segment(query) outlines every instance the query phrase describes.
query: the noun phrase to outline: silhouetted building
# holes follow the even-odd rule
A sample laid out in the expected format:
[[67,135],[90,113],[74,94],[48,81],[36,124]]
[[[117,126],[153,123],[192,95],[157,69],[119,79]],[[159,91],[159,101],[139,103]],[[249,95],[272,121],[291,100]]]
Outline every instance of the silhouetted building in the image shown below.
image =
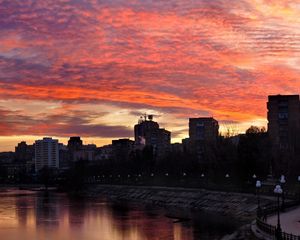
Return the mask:
[[183,144],[181,143],[175,143],[171,144],[171,152],[174,153],[182,153],[183,151]]
[[34,149],[33,145],[27,145],[25,141],[23,141],[19,143],[18,144],[15,148],[15,159],[20,162],[24,162],[31,161],[34,156]]
[[12,163],[14,161],[15,157],[15,153],[13,152],[0,152],[0,162],[3,163]]
[[219,134],[219,126],[218,121],[211,117],[202,117],[198,118],[189,118],[189,139],[183,140],[184,150],[190,153],[196,157],[200,163],[208,163],[208,159],[211,157],[213,149],[216,145]]
[[134,141],[133,141],[129,139],[120,139],[116,140],[112,140],[112,150],[114,155],[114,159],[121,160],[128,160],[130,154],[134,149]]
[[113,148],[111,144],[109,145],[107,145],[97,148],[95,159],[97,161],[102,161],[109,160],[113,158]]
[[89,145],[83,145],[78,149],[73,151],[73,156],[72,160],[76,162],[77,161],[93,161],[95,160],[95,156],[97,148],[96,145],[92,144],[87,144]]
[[189,137],[191,141],[199,141],[212,142],[216,142],[219,134],[219,127],[218,120],[217,122],[214,118],[208,117],[203,117],[199,118],[190,118],[189,121]]
[[80,137],[78,136],[73,136],[72,138],[71,136],[68,142],[68,146],[67,144],[69,150],[71,151],[80,149],[82,147],[83,143]]
[[299,95],[274,95],[268,97],[268,101],[267,105],[268,111],[268,134],[271,142],[274,155],[275,164],[274,168],[281,168],[283,172],[286,170],[296,156],[299,156],[300,150],[300,104]]
[[59,143],[59,147],[58,145],[59,151],[59,166],[60,170],[66,170],[70,168],[71,166],[70,160],[70,156],[69,151],[67,146],[62,143]]
[[70,137],[70,138],[68,142],[68,148],[69,152],[70,160],[74,162],[83,160],[84,161],[94,161],[97,147],[93,144],[83,145],[83,143],[80,137],[79,136]]
[[138,123],[134,126],[135,142],[136,147],[138,148],[141,146],[152,146],[154,155],[157,158],[162,158],[170,151],[171,137],[171,132],[168,131],[164,129],[160,128],[158,123],[153,121],[153,116],[149,115],[147,119],[147,116],[141,117]]
[[40,170],[44,167],[55,168],[59,168],[59,149],[58,140],[50,138],[44,138],[41,140],[36,140],[35,143],[35,170],[36,172]]

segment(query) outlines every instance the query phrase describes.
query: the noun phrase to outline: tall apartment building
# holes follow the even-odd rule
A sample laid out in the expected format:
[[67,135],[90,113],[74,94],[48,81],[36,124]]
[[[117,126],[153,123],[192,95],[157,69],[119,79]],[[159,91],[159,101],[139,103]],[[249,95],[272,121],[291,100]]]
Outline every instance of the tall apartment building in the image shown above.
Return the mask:
[[200,163],[207,163],[207,158],[206,154],[212,147],[216,145],[219,133],[219,126],[218,121],[211,117],[202,117],[198,118],[189,118],[189,138],[184,140],[183,141],[184,149],[190,153],[196,156]]
[[287,167],[292,159],[296,156],[300,156],[300,104],[299,95],[274,95],[268,97],[267,109],[268,109],[267,117],[268,119],[268,134],[271,142],[274,155],[277,165],[279,164],[283,167]]
[[219,132],[219,126],[218,121],[211,117],[202,117],[200,118],[190,118],[189,121],[189,136],[191,141],[198,141],[213,142],[217,141],[218,136]]
[[32,161],[32,159],[34,156],[34,149],[33,145],[26,145],[28,144],[24,141],[23,141],[19,143],[18,144],[15,148],[15,160],[19,162],[23,162]]
[[146,115],[145,117],[140,119],[138,125],[137,123],[134,127],[135,143],[136,146],[152,146],[153,148],[154,156],[157,158],[161,158],[165,156],[170,150],[171,142],[171,132],[159,127],[159,125],[157,122],[153,121],[153,117],[149,114],[148,119]]
[[36,140],[35,143],[35,171],[37,172],[43,168],[44,167],[55,168],[59,168],[59,147],[58,140],[50,138],[44,138],[41,140]]
[[118,160],[122,159],[122,161],[127,161],[129,158],[130,154],[134,149],[134,141],[133,141],[129,139],[119,139],[117,140],[112,140],[113,157]]

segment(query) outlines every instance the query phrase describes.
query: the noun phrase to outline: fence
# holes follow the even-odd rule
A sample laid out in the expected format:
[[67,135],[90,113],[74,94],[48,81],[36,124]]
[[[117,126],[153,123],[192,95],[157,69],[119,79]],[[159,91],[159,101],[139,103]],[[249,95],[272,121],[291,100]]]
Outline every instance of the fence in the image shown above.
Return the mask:
[[[278,240],[280,239],[276,238],[276,227],[265,222],[261,217],[257,217],[256,220],[256,224],[259,229],[263,232],[270,236],[274,239]],[[281,232],[281,236],[280,240],[300,240],[300,236],[298,236],[284,232]],[[262,216],[266,216],[277,211],[277,206],[270,206],[270,207],[263,209],[262,210]],[[295,206],[299,204],[299,202],[295,201],[287,203],[286,207],[291,207]]]

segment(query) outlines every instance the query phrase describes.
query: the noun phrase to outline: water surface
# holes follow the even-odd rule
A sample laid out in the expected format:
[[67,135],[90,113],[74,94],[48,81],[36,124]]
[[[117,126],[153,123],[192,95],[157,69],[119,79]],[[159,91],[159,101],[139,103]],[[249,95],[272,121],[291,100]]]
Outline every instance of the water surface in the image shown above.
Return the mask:
[[195,214],[192,220],[171,218],[178,215],[178,212],[171,210],[160,209],[152,207],[144,207],[131,204],[115,204],[108,200],[102,198],[84,199],[73,198],[69,197],[65,194],[28,191],[13,189],[2,189],[0,195],[0,239],[11,240],[123,240],[185,240],[208,239],[220,239],[223,235],[233,232],[236,226],[230,221],[223,220],[217,216],[209,216],[202,214]]

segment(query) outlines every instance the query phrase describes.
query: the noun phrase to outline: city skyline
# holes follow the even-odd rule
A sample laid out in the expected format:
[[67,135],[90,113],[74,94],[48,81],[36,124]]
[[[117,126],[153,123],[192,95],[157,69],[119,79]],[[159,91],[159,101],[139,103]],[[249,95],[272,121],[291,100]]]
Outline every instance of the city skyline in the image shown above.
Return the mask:
[[300,33],[299,27],[300,5],[287,0],[276,3],[266,0],[244,0],[228,4],[226,0],[174,1],[106,1],[47,1],[37,2],[28,0],[20,2],[0,1],[0,151],[13,150],[17,143],[24,140],[30,143],[44,136],[53,136],[66,144],[69,136],[80,135],[88,142],[103,145],[111,142],[111,139],[129,137],[133,138],[133,127],[142,113],[153,114],[162,127],[171,131],[173,141],[177,142],[188,136],[188,117],[214,116],[219,122],[221,127],[232,126],[242,132],[252,125],[267,126],[267,114],[266,103],[268,95],[283,94],[298,94],[300,73],[299,61]]

